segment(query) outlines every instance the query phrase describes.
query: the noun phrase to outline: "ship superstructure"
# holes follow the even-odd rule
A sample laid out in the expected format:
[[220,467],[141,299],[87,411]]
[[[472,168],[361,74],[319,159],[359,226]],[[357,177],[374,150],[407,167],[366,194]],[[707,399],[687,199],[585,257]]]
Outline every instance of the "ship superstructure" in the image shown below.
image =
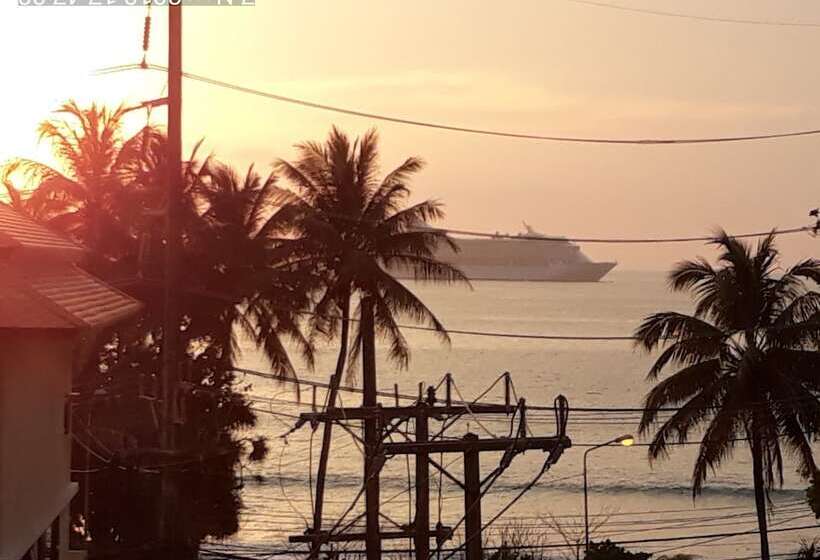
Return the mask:
[[461,251],[453,252],[449,247],[441,246],[436,258],[455,265],[472,280],[502,280],[580,282],[597,282],[616,266],[617,262],[594,262],[583,253],[578,245],[560,237],[546,236],[538,233],[525,223],[526,232],[514,237],[500,235],[496,237],[480,238],[452,237]]

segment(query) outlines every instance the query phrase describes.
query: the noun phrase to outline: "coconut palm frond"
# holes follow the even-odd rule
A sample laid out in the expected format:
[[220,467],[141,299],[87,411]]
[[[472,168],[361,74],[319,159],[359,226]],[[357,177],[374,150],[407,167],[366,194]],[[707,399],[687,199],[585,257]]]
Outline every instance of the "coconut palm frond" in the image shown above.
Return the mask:
[[[402,272],[430,281],[466,282],[465,275],[450,265],[436,259],[436,248],[442,243],[455,249],[455,244],[443,234],[429,230],[428,223],[443,218],[443,207],[436,201],[426,201],[407,207],[403,206],[409,191],[406,181],[424,165],[419,158],[409,158],[379,181],[375,180],[378,170],[378,136],[373,130],[354,142],[335,126],[324,143],[308,142],[297,145],[298,157],[295,162],[277,161],[276,170],[292,185],[296,199],[284,204],[299,224],[291,233],[302,238],[299,249],[301,257],[312,257],[327,287],[315,307],[318,315],[327,315],[332,319],[312,318],[314,334],[338,333],[333,317],[339,318],[338,310],[354,295],[374,298],[377,330],[391,341],[390,356],[402,367],[409,360],[404,337],[399,335],[398,318],[402,317],[428,325],[446,339],[444,327],[432,312],[392,275]],[[351,358],[355,361],[359,334],[356,326]]]
[[[670,276],[670,288],[690,292],[695,298],[694,316],[671,312],[657,313],[646,318],[636,332],[637,344],[648,351],[663,348],[646,376],[653,382],[671,365],[680,367],[658,382],[645,399],[646,408],[638,430],[647,434],[658,424],[648,451],[651,460],[666,457],[675,440],[682,441],[696,430],[704,430],[692,477],[693,496],[699,495],[709,475],[728,459],[737,445],[747,443],[752,453],[755,494],[762,539],[761,554],[767,556],[766,523],[766,498],[770,489],[783,481],[783,450],[796,459],[801,475],[808,477],[817,471],[810,442],[820,429],[820,381],[816,373],[820,368],[820,294],[808,288],[805,282],[820,280],[820,262],[804,260],[777,276],[779,256],[772,233],[759,242],[755,249],[720,231],[713,241],[720,251],[716,268],[702,258],[677,264]],[[668,419],[659,423],[661,407],[680,404],[680,408]]]
[[662,312],[651,315],[645,319],[635,332],[636,344],[643,346],[646,350],[651,350],[668,341],[679,342],[694,339],[710,342],[718,347],[725,334],[717,327],[698,317],[675,312]]
[[743,435],[744,421],[741,399],[730,397],[724,402],[724,406],[717,411],[708,425],[701,441],[692,476],[692,490],[694,497],[700,494],[709,472],[714,472],[733,452],[738,436]]
[[704,259],[699,259],[692,261],[684,261],[677,264],[672,270],[669,275],[670,286],[673,290],[678,291],[694,290],[697,294],[699,290],[708,289],[709,284],[715,280],[716,273],[713,267]]

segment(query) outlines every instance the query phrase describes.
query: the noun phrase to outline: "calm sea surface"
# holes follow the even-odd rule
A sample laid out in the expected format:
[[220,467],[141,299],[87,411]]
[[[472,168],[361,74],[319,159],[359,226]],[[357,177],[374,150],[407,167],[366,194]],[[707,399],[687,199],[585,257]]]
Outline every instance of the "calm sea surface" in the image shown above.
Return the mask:
[[[413,353],[409,370],[399,371],[383,359],[388,350],[380,345],[379,387],[392,392],[396,382],[402,394],[417,394],[419,382],[436,385],[446,372],[452,372],[459,391],[467,401],[478,395],[507,370],[513,375],[516,392],[531,404],[550,405],[556,395],[565,394],[572,407],[637,407],[649,387],[644,378],[652,358],[625,341],[543,341],[454,335],[449,347],[428,332],[406,331]],[[738,447],[733,457],[712,476],[703,495],[693,502],[689,483],[696,446],[677,447],[669,459],[649,465],[644,446],[603,448],[589,455],[590,509],[594,522],[606,520],[594,533],[594,538],[628,541],[755,530],[750,456],[746,447]],[[662,273],[613,272],[604,283],[590,284],[476,282],[473,290],[409,284],[449,328],[534,334],[628,336],[647,314],[661,310],[689,310],[687,298],[667,291]],[[287,534],[302,533],[311,514],[311,489],[320,447],[321,429],[313,433],[308,425],[290,436],[286,443],[277,437],[292,426],[287,415],[310,409],[311,391],[304,387],[301,407],[289,403],[297,398],[293,388],[248,375],[252,395],[266,397],[255,406],[281,415],[260,414],[256,432],[270,436],[272,450],[264,465],[246,467],[240,532],[228,542],[215,544],[237,550],[279,550],[287,546]],[[582,444],[596,444],[637,429],[637,414],[570,413],[568,434],[578,446],[568,450],[556,465],[488,533],[487,538],[496,542],[503,527],[511,523],[537,534],[538,542],[559,546],[564,542],[552,526],[551,515],[567,533],[583,536]],[[358,492],[361,482],[361,456],[350,434],[336,428],[326,494],[325,527],[331,528]],[[711,538],[627,545],[633,549],[670,554],[688,552],[714,559],[752,557],[758,552],[756,534],[717,539]],[[532,450],[517,457],[484,498],[482,515],[486,522],[539,472],[544,456]],[[805,484],[794,473],[794,464],[787,460],[784,487],[772,495],[776,506],[771,529],[781,529],[815,523],[804,501]],[[398,523],[407,523],[413,509],[408,500],[408,471],[414,468],[401,456],[388,462],[382,476],[383,511]],[[433,525],[440,518],[445,525],[455,523],[463,513],[463,497],[458,487],[444,479],[438,492],[439,477],[431,470],[431,516]],[[467,417],[448,432],[455,437],[471,431],[483,436],[508,434],[509,419],[493,416],[480,424]],[[774,553],[793,552],[803,537],[820,536],[819,530],[773,532],[769,537]],[[303,371],[302,378],[327,381],[336,359],[334,347],[321,349],[314,372]],[[531,428],[536,435],[552,435],[555,429],[551,413],[531,413]],[[264,370],[262,358],[248,348],[242,358],[242,366]],[[496,467],[501,454],[481,455],[483,474]],[[462,471],[458,454],[442,458],[457,475]],[[342,393],[344,405],[360,405],[360,394]],[[500,383],[485,398],[500,403],[504,393]],[[358,504],[345,519],[350,521],[362,510]],[[406,540],[383,545],[404,548]],[[553,549],[556,557],[567,549]]]

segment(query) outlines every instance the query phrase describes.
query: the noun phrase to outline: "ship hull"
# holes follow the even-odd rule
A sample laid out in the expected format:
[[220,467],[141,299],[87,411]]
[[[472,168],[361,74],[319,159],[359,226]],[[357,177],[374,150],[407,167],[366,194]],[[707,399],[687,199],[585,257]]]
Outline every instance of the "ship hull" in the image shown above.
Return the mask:
[[[472,239],[450,238],[456,245],[456,250],[447,245],[440,245],[435,255],[436,259],[450,264],[461,271],[472,281],[519,281],[542,282],[598,282],[616,266],[616,262],[595,262],[584,255],[578,245],[559,238],[547,238],[543,239],[498,237],[499,238]],[[397,270],[399,277],[412,277],[407,271]]]
[[447,245],[440,245],[435,255],[438,260],[449,263],[464,273],[468,279],[475,281],[519,281],[542,282],[598,282],[616,266],[616,262],[595,262],[584,255],[579,246],[568,241],[553,238],[542,240],[506,238],[472,239],[451,238],[457,247],[455,251]]
[[598,282],[618,264],[614,262],[588,262],[559,267],[543,266],[524,266],[520,265],[508,266],[465,264],[456,266],[472,281],[520,281],[543,282]]

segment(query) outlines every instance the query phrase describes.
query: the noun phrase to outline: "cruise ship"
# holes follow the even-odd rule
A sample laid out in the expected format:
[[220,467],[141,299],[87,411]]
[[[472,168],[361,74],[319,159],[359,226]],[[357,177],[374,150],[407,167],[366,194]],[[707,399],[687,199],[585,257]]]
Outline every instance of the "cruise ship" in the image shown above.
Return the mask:
[[[485,238],[474,238],[452,237],[461,250],[455,253],[450,247],[440,246],[437,258],[456,266],[471,280],[487,280],[555,282],[598,282],[616,266],[617,262],[594,262],[584,254],[579,246],[560,237],[542,235],[525,223],[526,232],[519,234],[520,239],[508,236]],[[544,237],[544,241],[531,239],[535,237]]]

